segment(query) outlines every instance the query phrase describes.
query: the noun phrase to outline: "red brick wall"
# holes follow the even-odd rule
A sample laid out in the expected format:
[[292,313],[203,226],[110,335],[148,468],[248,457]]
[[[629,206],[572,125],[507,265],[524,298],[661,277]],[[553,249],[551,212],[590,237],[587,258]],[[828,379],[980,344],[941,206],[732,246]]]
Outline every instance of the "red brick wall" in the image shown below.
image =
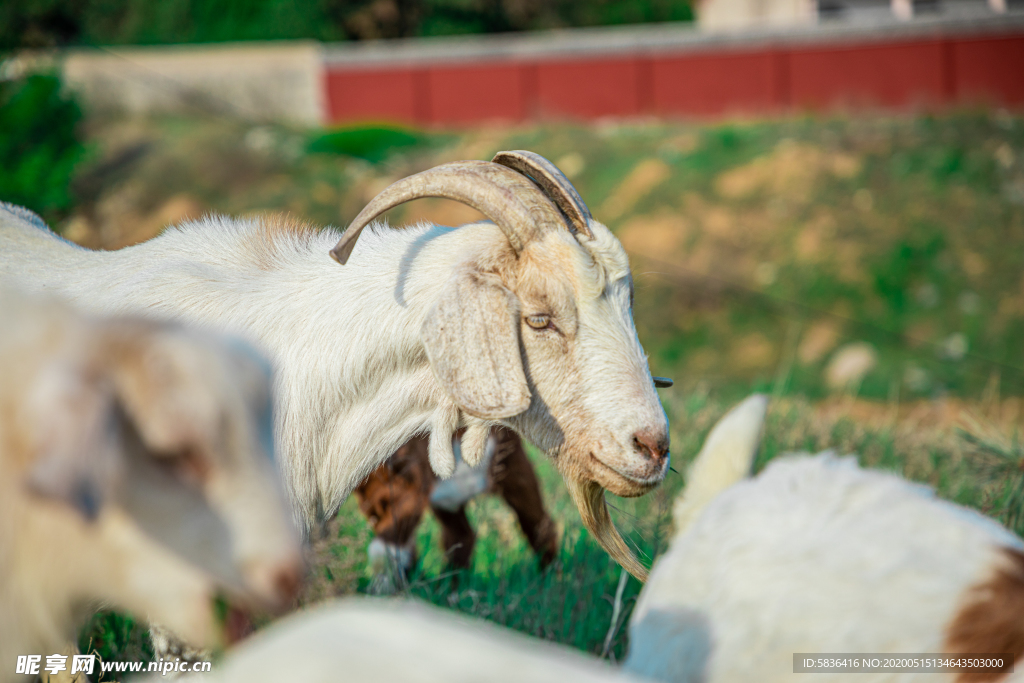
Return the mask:
[[991,38],[955,40],[952,45],[951,71],[953,92],[957,101],[996,103],[1010,105],[1024,104],[1024,35]]
[[836,44],[771,45],[747,50],[725,47],[671,53],[600,55],[567,59],[557,57],[458,64],[374,66],[368,68],[328,66],[325,78],[329,117],[332,122],[390,120],[409,124],[443,126],[543,118],[588,120],[607,116],[628,117],[643,115],[711,117],[736,113],[758,114],[790,109],[811,110],[865,107],[894,109],[977,103],[1013,106],[1024,104],[1024,33],[977,37],[936,37]]

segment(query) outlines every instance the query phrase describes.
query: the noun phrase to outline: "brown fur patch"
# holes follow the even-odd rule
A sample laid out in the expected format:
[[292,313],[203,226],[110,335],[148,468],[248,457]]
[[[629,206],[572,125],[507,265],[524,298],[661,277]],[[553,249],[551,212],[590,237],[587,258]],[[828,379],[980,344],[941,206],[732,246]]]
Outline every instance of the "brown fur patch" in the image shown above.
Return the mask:
[[[1005,561],[988,580],[972,588],[964,605],[959,611],[948,628],[945,646],[945,652],[959,654],[986,654],[1005,653],[1012,654],[1017,662],[1024,653],[1024,553],[1016,549],[1004,548],[1002,552]],[[984,683],[1001,680],[1004,674],[984,672],[963,672],[956,679],[956,683]]]
[[429,504],[429,496],[436,479],[429,465],[428,438],[422,435],[415,437],[398,449],[395,454],[368,476],[355,490],[361,510],[369,521],[376,535],[390,543],[403,546],[408,543]]
[[262,270],[271,270],[275,269],[283,248],[287,243],[296,244],[306,244],[320,232],[318,227],[291,214],[278,212],[269,212],[249,216],[250,219],[258,223],[253,240],[249,241],[254,262]]
[[559,545],[559,536],[557,527],[545,509],[537,476],[527,456],[520,437],[509,429],[499,428],[493,431],[497,441],[496,451],[490,467],[491,491],[501,496],[515,513],[523,533],[539,558],[542,567],[549,565],[557,556]]
[[[427,506],[436,480],[429,464],[427,436],[417,436],[405,444],[355,489],[360,508],[372,526],[375,534],[389,543],[404,547],[411,540]],[[502,497],[515,513],[525,536],[545,567],[557,556],[559,542],[558,529],[544,507],[539,481],[518,435],[504,428],[492,428],[498,445],[490,467],[491,492]],[[432,510],[442,527],[442,544],[449,562],[456,567],[469,567],[476,536],[463,508],[456,511]]]

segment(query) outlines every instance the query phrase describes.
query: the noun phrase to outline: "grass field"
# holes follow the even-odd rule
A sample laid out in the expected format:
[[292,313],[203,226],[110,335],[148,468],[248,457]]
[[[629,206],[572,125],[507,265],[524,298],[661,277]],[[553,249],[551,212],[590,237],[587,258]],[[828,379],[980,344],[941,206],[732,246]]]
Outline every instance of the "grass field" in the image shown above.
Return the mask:
[[[91,164],[76,179],[78,207],[60,227],[68,237],[89,246],[113,248],[154,236],[165,223],[211,210],[233,214],[282,209],[319,223],[342,225],[388,182],[446,160],[489,157],[499,149],[531,148],[554,160],[569,174],[597,216],[616,232],[631,255],[637,282],[636,322],[655,374],[673,376],[678,385],[661,393],[671,420],[674,468],[664,486],[640,500],[612,500],[616,521],[644,558],[653,558],[666,545],[670,503],[683,484],[683,473],[714,421],[735,401],[755,389],[774,396],[758,468],[785,451],[831,448],[936,487],[941,496],[983,510],[1024,533],[1024,452],[1020,440],[1024,361],[1024,119],[999,112],[963,112],[941,116],[796,119],[703,126],[657,123],[483,129],[459,134],[363,128],[327,134],[214,120],[90,121]],[[441,563],[438,526],[431,519],[420,528],[421,567],[407,590],[410,595],[618,660],[628,644],[624,626],[640,585],[620,572],[586,534],[553,466],[534,454],[547,501],[562,529],[562,554],[555,568],[540,573],[509,512],[495,499],[476,500],[469,510],[480,536],[472,569],[453,586]],[[347,502],[315,548],[316,561],[304,602],[367,590],[365,550],[371,536],[353,501]],[[83,632],[82,643],[115,658],[146,657],[143,625],[105,613]],[[853,342],[869,345],[874,362],[864,375],[842,388],[830,387],[825,375],[838,350]],[[443,200],[424,200],[391,212],[394,221],[429,219],[453,225],[474,218],[473,211]],[[617,594],[622,608],[612,624]]]

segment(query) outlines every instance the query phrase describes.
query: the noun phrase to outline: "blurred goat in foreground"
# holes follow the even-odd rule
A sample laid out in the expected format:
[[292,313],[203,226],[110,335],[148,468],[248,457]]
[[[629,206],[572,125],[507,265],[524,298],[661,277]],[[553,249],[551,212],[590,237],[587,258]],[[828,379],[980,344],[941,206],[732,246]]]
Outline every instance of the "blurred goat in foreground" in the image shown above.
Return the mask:
[[[749,477],[768,400],[757,395],[740,404],[716,425],[690,471],[686,490],[674,509],[676,535],[667,553],[658,559],[631,617],[628,672],[675,683],[768,683],[794,680],[794,653],[944,653],[964,655],[1005,653],[1011,662],[1024,654],[1024,542],[997,522],[973,510],[936,498],[931,489],[888,473],[860,468],[854,457],[837,457],[832,451],[776,457],[759,476]],[[1007,680],[1004,673],[842,673],[815,673],[814,681],[944,681],[960,683]]]
[[0,681],[25,679],[14,673],[17,655],[73,651],[76,631],[90,611],[111,606],[162,625],[197,646],[214,647],[230,639],[214,604],[220,594],[242,607],[279,608],[290,604],[302,575],[300,547],[272,462],[269,383],[265,368],[251,355],[175,327],[128,319],[84,319],[56,301],[28,298],[0,287],[0,517]]
[[305,683],[332,683],[338,681],[359,681],[363,683],[524,683],[625,683],[640,680],[626,677],[605,662],[571,648],[536,639],[480,619],[473,619],[447,610],[411,601],[376,598],[345,598],[288,617],[236,647],[212,673],[190,676],[182,680],[197,683],[278,683],[282,681],[301,681]]

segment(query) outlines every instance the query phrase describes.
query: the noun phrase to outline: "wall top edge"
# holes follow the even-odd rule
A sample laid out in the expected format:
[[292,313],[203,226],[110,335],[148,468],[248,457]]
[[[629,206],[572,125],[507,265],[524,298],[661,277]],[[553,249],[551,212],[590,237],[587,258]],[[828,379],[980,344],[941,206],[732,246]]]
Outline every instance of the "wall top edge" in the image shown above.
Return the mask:
[[466,63],[482,60],[515,62],[557,59],[565,60],[670,53],[685,54],[726,50],[747,51],[767,48],[822,44],[839,47],[844,43],[888,42],[906,39],[1011,35],[1024,34],[1024,10],[1014,10],[1002,15],[975,13],[957,17],[926,17],[904,22],[894,20],[846,22],[832,21],[797,27],[756,29],[719,33],[701,32],[692,23],[670,23],[633,26],[568,29],[529,33],[420,38],[322,44],[312,40],[292,41],[261,41],[179,45],[80,47],[57,50],[25,51],[7,61],[49,62],[77,55],[106,55],[113,58],[214,54],[241,56],[247,53],[306,53],[331,70]]
[[468,62],[481,59],[497,61],[528,61],[543,58],[565,59],[611,57],[625,53],[650,54],[665,52],[696,52],[726,49],[751,50],[767,47],[822,43],[884,42],[903,39],[1024,33],[1024,10],[1015,10],[1002,15],[979,13],[961,17],[926,17],[904,22],[895,20],[846,22],[830,21],[799,27],[765,28],[719,33],[701,32],[692,23],[670,23],[636,26],[569,29],[532,33],[420,38],[325,44],[321,47],[325,66],[332,69],[361,68],[371,65],[385,66]]

